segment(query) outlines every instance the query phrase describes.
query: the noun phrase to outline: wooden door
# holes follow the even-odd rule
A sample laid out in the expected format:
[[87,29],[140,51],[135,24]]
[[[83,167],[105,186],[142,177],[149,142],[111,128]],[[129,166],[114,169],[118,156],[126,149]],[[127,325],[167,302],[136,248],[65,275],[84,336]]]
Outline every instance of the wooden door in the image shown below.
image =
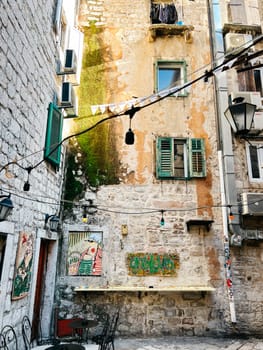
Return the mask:
[[41,240],[38,265],[37,278],[35,295],[34,306],[34,311],[32,323],[32,340],[35,339],[40,339],[41,337],[41,308],[43,301],[43,289],[45,285],[46,273],[47,260],[48,254],[49,241],[47,240],[41,239]]

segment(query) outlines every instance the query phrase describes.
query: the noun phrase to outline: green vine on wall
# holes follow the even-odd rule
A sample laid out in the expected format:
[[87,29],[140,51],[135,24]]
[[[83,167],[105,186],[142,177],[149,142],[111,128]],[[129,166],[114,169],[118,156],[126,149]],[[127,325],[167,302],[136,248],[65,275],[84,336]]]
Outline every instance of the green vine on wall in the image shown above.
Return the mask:
[[[107,83],[106,70],[103,55],[107,47],[102,40],[103,29],[97,27],[91,22],[89,26],[84,28],[84,45],[81,76],[81,82],[77,90],[79,105],[79,116],[74,121],[74,133],[82,130],[96,123],[100,117],[96,116],[91,116],[91,105],[101,104],[107,100]],[[87,186],[96,187],[109,184],[116,184],[119,182],[117,174],[118,172],[118,157],[115,145],[115,137],[113,120],[104,123],[87,133],[77,137],[77,142],[81,155],[81,166],[87,182]],[[70,145],[68,160],[68,165],[66,177],[65,197],[71,200],[81,194],[83,190],[83,185],[72,175],[76,166],[74,163],[75,156],[74,145]]]

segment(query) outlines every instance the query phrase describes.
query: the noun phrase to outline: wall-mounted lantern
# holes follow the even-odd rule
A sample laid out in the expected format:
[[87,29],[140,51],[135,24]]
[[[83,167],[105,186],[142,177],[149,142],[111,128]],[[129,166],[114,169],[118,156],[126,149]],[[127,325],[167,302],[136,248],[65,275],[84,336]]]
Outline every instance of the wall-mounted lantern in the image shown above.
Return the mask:
[[47,228],[47,224],[49,223],[49,229],[52,231],[56,231],[57,233],[58,229],[59,221],[59,217],[56,215],[50,215],[46,214],[45,217],[45,228]]
[[13,204],[10,198],[10,193],[8,196],[4,195],[0,195],[0,198],[4,198],[0,201],[0,221],[4,221],[6,220],[8,216],[11,212],[13,208]]
[[243,102],[244,98],[240,97],[237,98],[233,100],[234,104],[231,104],[224,113],[226,118],[231,126],[233,130],[236,135],[245,136],[250,130],[252,126],[253,121],[256,108],[256,105],[251,104],[249,103]]

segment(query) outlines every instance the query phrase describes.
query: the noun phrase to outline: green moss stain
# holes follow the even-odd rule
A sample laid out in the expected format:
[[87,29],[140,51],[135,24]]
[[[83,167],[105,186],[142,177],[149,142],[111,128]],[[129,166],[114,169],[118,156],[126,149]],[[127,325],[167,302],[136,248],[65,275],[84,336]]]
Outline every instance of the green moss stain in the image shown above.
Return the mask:
[[[91,116],[91,105],[103,104],[107,99],[107,86],[105,74],[106,70],[103,57],[103,50],[107,50],[106,49],[101,39],[103,29],[97,28],[94,23],[89,26],[84,28],[84,45],[82,66],[81,79],[80,85],[77,90],[79,105],[79,117],[74,120],[74,127],[73,134],[88,128],[103,118],[102,116]],[[96,186],[118,183],[117,171],[118,163],[118,159],[115,144],[114,126],[113,121],[107,121],[94,129],[82,135],[77,137],[78,148],[82,155],[81,160],[81,165],[79,162],[77,167],[81,166],[85,177],[85,181],[88,186]],[[77,183],[76,190],[72,190],[72,171],[75,165],[72,157],[69,155],[68,159],[67,176],[65,192],[66,197],[70,198],[74,195],[76,196],[84,189]],[[73,146],[71,144],[70,153],[74,154]]]
[[65,198],[64,210],[66,211],[71,210],[72,206],[72,202],[81,195],[84,189],[84,186],[82,182],[78,179],[76,175],[80,169],[79,168],[79,163],[75,161],[78,153],[77,148],[73,146],[73,140],[70,140],[67,152],[67,165],[66,174],[65,191],[64,200]]

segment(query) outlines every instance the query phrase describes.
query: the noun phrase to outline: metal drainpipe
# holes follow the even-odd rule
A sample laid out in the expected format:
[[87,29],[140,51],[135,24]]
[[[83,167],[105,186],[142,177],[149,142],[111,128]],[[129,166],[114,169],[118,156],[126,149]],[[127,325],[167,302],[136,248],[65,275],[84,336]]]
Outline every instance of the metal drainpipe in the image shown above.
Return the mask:
[[219,170],[220,178],[220,187],[222,207],[223,228],[224,244],[224,254],[225,268],[226,284],[228,289],[228,293],[230,312],[231,321],[234,325],[236,322],[236,317],[234,297],[232,278],[231,266],[230,251],[229,239],[228,228],[228,209],[226,203],[225,187],[224,182],[223,162],[222,151],[218,150],[218,155]]
[[[220,177],[220,187],[222,207],[223,230],[224,248],[224,261],[226,284],[228,291],[229,306],[230,312],[230,316],[232,324],[236,324],[236,317],[234,296],[233,289],[231,266],[230,253],[229,237],[228,226],[228,208],[226,204],[226,185],[225,181],[229,180],[228,176],[224,174],[224,161],[223,154],[222,150],[219,150],[218,153],[219,173]],[[222,131],[224,128],[224,119],[222,123],[222,108],[221,104],[227,96],[227,94],[224,88],[220,83],[218,84],[217,78],[214,79],[215,89],[215,93],[216,101],[215,105],[217,117],[217,127],[218,149],[220,149],[224,144],[225,139],[222,135]],[[208,17],[209,23],[211,50],[211,55],[213,59],[221,56],[223,52],[220,52],[221,47],[221,43],[216,41],[216,37],[217,25],[215,22],[213,13],[214,7],[212,9],[210,6],[210,2],[211,1],[207,0]],[[227,145],[230,149],[230,145],[228,142]],[[229,190],[229,182],[227,187]],[[220,104],[221,108],[218,108]]]

